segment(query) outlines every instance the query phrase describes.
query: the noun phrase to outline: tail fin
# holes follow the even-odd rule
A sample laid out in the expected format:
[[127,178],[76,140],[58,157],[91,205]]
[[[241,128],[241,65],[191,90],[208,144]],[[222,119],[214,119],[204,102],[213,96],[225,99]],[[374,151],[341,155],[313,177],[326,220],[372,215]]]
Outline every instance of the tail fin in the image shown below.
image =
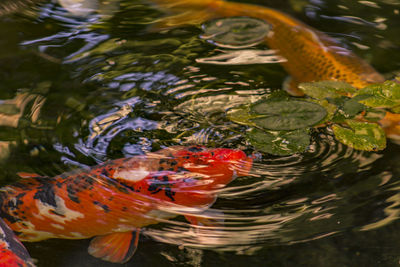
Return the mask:
[[34,267],[33,261],[25,248],[22,244],[17,238],[12,231],[2,219],[0,219],[0,266],[15,266],[30,267]]

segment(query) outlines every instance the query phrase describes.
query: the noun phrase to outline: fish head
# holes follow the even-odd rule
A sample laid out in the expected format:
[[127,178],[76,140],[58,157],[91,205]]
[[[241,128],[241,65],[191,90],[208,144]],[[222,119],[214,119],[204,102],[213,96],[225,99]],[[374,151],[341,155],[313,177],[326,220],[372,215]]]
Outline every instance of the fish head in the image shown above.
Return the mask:
[[199,174],[204,176],[203,180],[207,180],[208,187],[224,186],[238,176],[244,176],[248,174],[252,165],[252,158],[247,156],[243,151],[237,149],[221,148],[207,148],[203,146],[190,146],[178,151],[174,156],[179,159],[178,161],[182,163],[183,170],[185,170],[195,174]]
[[221,148],[207,148],[203,146],[192,146],[188,147],[172,147],[165,149],[161,152],[166,157],[161,160],[162,164],[159,165],[161,171],[155,172],[141,183],[146,184],[141,187],[145,188],[149,196],[165,203],[173,203],[181,206],[193,208],[205,208],[210,206],[215,200],[220,189],[225,187],[231,181],[238,176],[243,176],[248,174],[252,165],[252,158],[247,156],[243,151],[235,149]]

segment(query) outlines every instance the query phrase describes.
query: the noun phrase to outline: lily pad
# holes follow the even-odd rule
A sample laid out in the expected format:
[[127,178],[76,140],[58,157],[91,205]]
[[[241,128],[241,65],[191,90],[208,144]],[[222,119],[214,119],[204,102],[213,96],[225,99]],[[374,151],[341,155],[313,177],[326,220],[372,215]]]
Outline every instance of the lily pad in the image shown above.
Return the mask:
[[386,111],[381,109],[373,109],[371,108],[370,110],[369,108],[364,116],[364,119],[370,122],[377,122],[381,120],[385,117],[386,113]]
[[369,97],[359,102],[367,106],[377,108],[391,108],[396,110],[400,105],[400,84],[396,82],[392,81],[387,81],[382,84],[376,84],[368,86],[358,91],[356,95],[365,95]]
[[299,84],[299,88],[307,95],[313,98],[321,100],[329,98],[336,98],[356,92],[356,89],[347,83],[339,81],[320,81],[322,82],[303,83]]
[[350,128],[345,128],[341,126],[337,125],[333,125],[332,129],[337,139],[344,144],[359,150],[372,151],[383,150],[386,146],[386,138],[385,134],[383,130],[378,124],[372,123],[360,122],[352,120],[347,120],[346,123]]
[[256,124],[250,120],[257,117],[257,115],[254,115],[250,114],[250,111],[249,106],[243,106],[240,108],[236,108],[228,111],[227,115],[230,120],[236,123],[249,126],[256,126]]
[[253,115],[260,115],[255,118],[250,118],[249,120],[255,123],[259,127],[269,130],[281,131],[282,130],[293,130],[305,128],[318,124],[326,117],[327,111],[321,106],[312,102],[296,100],[286,100],[282,101],[265,101],[254,104],[250,109]]
[[200,37],[211,41],[218,46],[230,48],[239,48],[250,47],[260,43],[269,32],[271,28],[271,25],[262,20],[248,17],[232,17],[228,18],[225,18],[213,20],[206,23],[203,26],[204,34]]
[[355,97],[348,99],[344,102],[343,108],[344,116],[347,118],[352,118],[357,115],[361,113],[363,111],[367,109],[367,107],[360,103],[359,102],[359,101],[364,99],[364,96],[355,96]]
[[280,131],[276,132],[272,131],[265,131],[255,128],[254,128],[246,134],[248,141],[257,149],[263,152],[275,155],[282,156],[289,155],[297,153],[301,153],[306,150],[310,143],[310,137],[307,130],[304,129],[292,131]]

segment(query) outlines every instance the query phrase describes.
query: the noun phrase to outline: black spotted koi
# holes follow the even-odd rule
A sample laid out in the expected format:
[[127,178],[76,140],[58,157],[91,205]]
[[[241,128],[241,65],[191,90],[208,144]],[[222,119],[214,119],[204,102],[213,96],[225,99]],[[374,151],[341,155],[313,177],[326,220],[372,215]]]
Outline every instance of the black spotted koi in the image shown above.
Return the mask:
[[[109,161],[88,170],[80,170],[61,174],[52,178],[46,177],[38,177],[32,174],[21,174],[25,178],[14,184],[0,188],[0,216],[15,233],[21,241],[38,241],[51,238],[80,239],[94,237],[88,250],[91,255],[108,261],[121,263],[129,260],[137,247],[140,228],[157,223],[162,219],[169,219],[178,215],[173,212],[168,212],[168,208],[189,208],[206,209],[216,200],[216,189],[226,186],[235,176],[246,175],[252,164],[252,159],[246,156],[244,151],[221,148],[208,149],[200,146],[191,147],[170,147],[154,153]],[[187,219],[191,222],[197,221],[188,215]]]

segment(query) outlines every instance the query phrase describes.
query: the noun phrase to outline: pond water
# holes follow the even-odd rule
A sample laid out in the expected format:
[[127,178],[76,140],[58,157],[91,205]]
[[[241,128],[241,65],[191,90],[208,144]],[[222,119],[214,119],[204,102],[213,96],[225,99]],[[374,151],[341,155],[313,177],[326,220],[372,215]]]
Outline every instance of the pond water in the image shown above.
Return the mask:
[[[287,74],[279,64],[224,65],[204,64],[197,61],[218,53],[219,48],[201,38],[202,27],[184,26],[158,32],[154,26],[164,14],[157,6],[143,0],[113,0],[106,6],[87,1],[96,12],[75,16],[58,3],[41,1],[5,1],[3,7],[14,2],[15,13],[1,11],[0,24],[0,158],[1,186],[19,179],[17,173],[21,171],[51,176],[79,167],[95,165],[110,159],[141,154],[174,145],[201,144],[213,147],[239,148],[256,157],[251,174],[236,180],[221,192],[209,212],[224,219],[224,226],[194,229],[181,217],[144,229],[136,254],[125,266],[395,266],[400,264],[400,146],[391,140],[384,151],[375,153],[357,151],[337,142],[329,130],[319,129],[312,132],[312,143],[305,153],[279,157],[259,152],[246,142],[243,135],[247,128],[230,121],[225,114],[228,109],[281,89]],[[396,0],[356,1],[340,0],[289,0],[275,1],[248,0],[243,2],[267,6],[283,11],[332,36],[367,61],[389,79],[400,73],[400,3]],[[25,244],[38,266],[119,266],[92,257],[87,252],[88,240],[57,240]],[[258,44],[257,49],[269,49],[264,44]]]

